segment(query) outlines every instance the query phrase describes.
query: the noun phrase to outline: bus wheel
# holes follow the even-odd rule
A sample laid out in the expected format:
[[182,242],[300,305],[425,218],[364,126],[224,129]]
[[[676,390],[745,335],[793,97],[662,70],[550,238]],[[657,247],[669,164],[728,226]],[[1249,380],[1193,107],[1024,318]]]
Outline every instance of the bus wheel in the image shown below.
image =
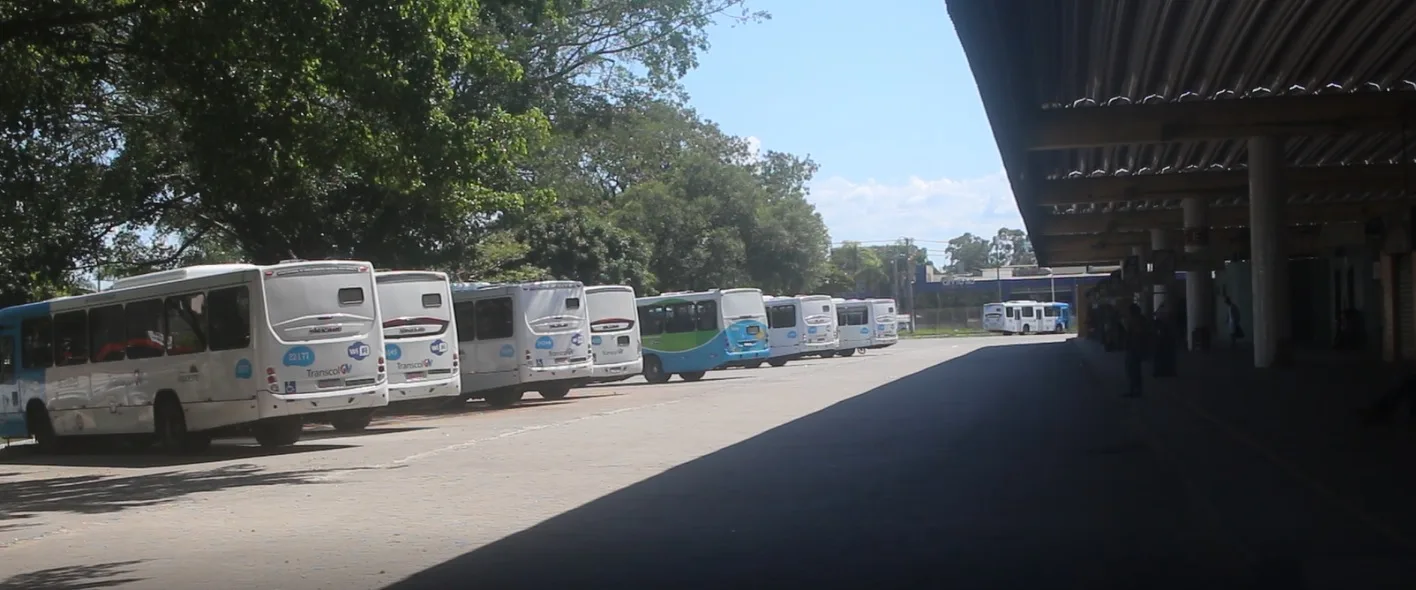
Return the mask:
[[826,351],[821,354],[822,359],[828,359],[833,357],[836,355],[836,351]]
[[788,361],[785,359],[776,359],[770,360],[767,363],[773,367],[777,367],[779,368],[784,366]]
[[253,434],[259,445],[267,448],[293,445],[299,441],[303,433],[303,420],[299,415],[267,419],[257,423],[253,427]]
[[484,399],[488,404],[494,408],[507,408],[513,406],[522,399],[524,392],[517,390],[503,390],[501,391],[489,391],[484,395]]
[[707,373],[703,371],[697,371],[695,372],[690,372],[680,373],[679,375],[685,382],[695,382],[701,380]]
[[850,357],[856,354],[856,349],[846,349],[848,350],[839,351],[839,355],[845,357]]
[[559,400],[567,397],[571,390],[570,385],[551,385],[538,390],[538,394],[544,399],[549,400]]
[[1030,334],[1031,330],[1031,326],[1029,325],[1024,325],[1022,329],[1022,335],[1026,335]]
[[188,431],[183,410],[180,403],[171,393],[160,395],[154,407],[155,438],[164,451],[172,453],[200,452],[210,447],[211,437],[203,433]]
[[661,361],[656,357],[651,357],[644,358],[643,367],[643,375],[647,382],[654,384],[661,384],[667,382],[672,376],[663,372]]
[[371,422],[374,414],[374,409],[362,409],[337,412],[331,418],[330,423],[336,431],[343,432],[356,432],[361,431],[367,428]]
[[756,369],[761,367],[763,363],[760,361],[755,361],[745,365],[745,368],[750,369]]
[[36,401],[29,405],[26,412],[27,429],[34,438],[39,451],[46,454],[62,452],[66,446],[64,438],[57,434],[46,408],[40,403]]

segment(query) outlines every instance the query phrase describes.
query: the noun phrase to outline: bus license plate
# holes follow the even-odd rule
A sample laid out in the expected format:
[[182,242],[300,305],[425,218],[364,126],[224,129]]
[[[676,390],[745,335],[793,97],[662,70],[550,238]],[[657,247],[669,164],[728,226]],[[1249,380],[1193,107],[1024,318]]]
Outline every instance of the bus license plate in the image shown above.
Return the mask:
[[426,372],[409,372],[405,373],[405,377],[410,380],[417,379],[422,379],[426,378],[427,374]]
[[761,329],[757,326],[748,326],[746,329],[746,333],[752,335],[757,335]]
[[323,379],[318,381],[317,386],[320,388],[331,388],[343,386],[343,380],[338,378],[334,379]]

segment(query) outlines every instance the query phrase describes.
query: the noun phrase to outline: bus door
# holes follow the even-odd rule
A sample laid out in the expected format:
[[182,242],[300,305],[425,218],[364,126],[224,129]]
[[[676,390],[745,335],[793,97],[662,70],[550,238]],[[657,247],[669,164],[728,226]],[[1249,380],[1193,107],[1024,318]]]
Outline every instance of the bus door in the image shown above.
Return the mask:
[[24,410],[19,390],[17,375],[17,347],[14,333],[0,331],[0,438],[22,438],[28,435],[24,418]]

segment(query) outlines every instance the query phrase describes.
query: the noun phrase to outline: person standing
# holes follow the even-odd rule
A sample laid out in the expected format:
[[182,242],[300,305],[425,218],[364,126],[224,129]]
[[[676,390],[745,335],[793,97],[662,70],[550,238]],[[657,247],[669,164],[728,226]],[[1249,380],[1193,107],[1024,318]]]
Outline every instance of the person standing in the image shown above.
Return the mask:
[[1157,310],[1154,325],[1154,339],[1151,345],[1152,376],[1156,378],[1175,376],[1175,366],[1177,341],[1173,318],[1174,314],[1168,302],[1162,304]]
[[1143,312],[1138,304],[1132,303],[1129,307],[1123,322],[1123,326],[1125,354],[1125,370],[1128,383],[1128,390],[1125,397],[1140,397],[1142,393],[1143,369],[1142,365],[1145,358],[1151,335]]
[[1228,295],[1226,290],[1222,296],[1228,311],[1228,318],[1231,347],[1237,347],[1238,342],[1244,338],[1245,334],[1242,329],[1240,312],[1239,308]]

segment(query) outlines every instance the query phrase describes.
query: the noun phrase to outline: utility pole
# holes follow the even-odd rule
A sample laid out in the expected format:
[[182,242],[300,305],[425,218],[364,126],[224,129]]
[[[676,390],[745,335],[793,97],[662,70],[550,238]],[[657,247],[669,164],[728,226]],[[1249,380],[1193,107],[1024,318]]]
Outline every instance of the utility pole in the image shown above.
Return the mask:
[[907,266],[906,291],[905,296],[907,300],[907,308],[910,320],[909,324],[909,328],[911,335],[915,333],[916,318],[914,313],[915,309],[914,300],[914,296],[917,271],[913,257],[913,238],[906,237],[904,239],[906,247],[905,252]]

